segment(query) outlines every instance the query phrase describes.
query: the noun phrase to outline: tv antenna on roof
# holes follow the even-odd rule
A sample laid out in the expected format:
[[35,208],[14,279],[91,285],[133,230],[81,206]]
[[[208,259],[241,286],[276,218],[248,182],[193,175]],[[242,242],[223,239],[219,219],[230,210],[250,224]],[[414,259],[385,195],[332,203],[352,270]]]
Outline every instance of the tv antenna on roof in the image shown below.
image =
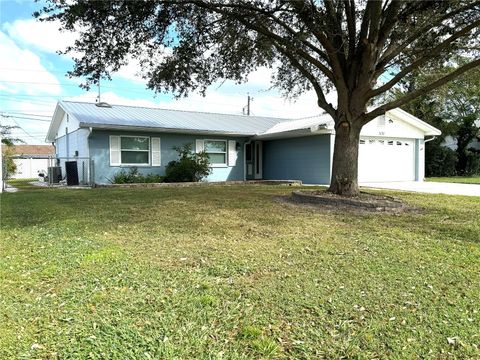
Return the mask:
[[97,84],[98,89],[98,93],[96,101],[96,103],[101,103],[101,92],[100,81],[100,77]]
[[247,105],[243,107],[242,111],[243,115],[250,115],[250,107],[252,100],[253,102],[253,97],[250,96],[248,92],[247,94]]

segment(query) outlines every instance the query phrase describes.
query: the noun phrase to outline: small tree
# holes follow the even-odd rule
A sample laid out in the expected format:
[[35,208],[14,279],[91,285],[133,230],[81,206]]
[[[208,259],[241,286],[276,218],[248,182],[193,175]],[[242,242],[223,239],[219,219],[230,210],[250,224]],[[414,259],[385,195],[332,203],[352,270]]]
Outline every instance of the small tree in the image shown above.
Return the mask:
[[17,167],[13,159],[14,151],[14,143],[23,143],[24,141],[19,138],[12,137],[12,130],[18,128],[18,126],[4,125],[0,125],[0,135],[2,147],[5,146],[6,148],[2,157],[3,164],[0,164],[3,169],[2,175],[4,179],[7,179],[15,173],[17,169]]
[[4,171],[3,175],[5,179],[7,179],[11,177],[15,173],[17,169],[17,165],[15,163],[13,159],[13,155],[15,154],[14,147],[15,146],[9,145],[5,145],[6,147],[4,152],[3,153],[4,167]]
[[198,182],[210,174],[211,170],[209,166],[209,160],[208,156],[205,152],[193,153],[191,144],[186,144],[181,147],[174,147],[179,156],[179,159],[169,162],[166,169],[165,182]]

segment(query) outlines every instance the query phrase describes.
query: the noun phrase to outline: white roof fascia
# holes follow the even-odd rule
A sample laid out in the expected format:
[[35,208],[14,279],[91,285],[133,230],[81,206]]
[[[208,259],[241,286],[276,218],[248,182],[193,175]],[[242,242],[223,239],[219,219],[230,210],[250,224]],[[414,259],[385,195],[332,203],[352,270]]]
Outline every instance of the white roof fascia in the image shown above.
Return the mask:
[[309,128],[304,129],[299,129],[274,133],[266,134],[260,134],[253,137],[252,139],[257,140],[272,140],[286,138],[291,138],[309,136],[324,134],[331,134],[332,130],[327,129],[313,130]]
[[274,125],[269,129],[262,133],[257,134],[256,138],[265,137],[272,135],[291,132],[295,131],[302,130],[310,129],[310,132],[315,132],[322,128],[322,130],[331,128],[331,123],[330,119],[326,119],[322,117],[314,117],[312,118],[300,119],[278,123]]
[[63,116],[56,116],[59,114],[60,110],[64,112],[66,111],[60,106],[60,100],[56,105],[47,133],[45,140],[46,143],[50,143],[54,141],[55,139],[55,135],[57,132]]
[[212,135],[234,136],[243,137],[250,137],[256,135],[251,133],[226,132],[222,131],[202,130],[189,129],[171,128],[149,127],[144,127],[125,125],[110,125],[108,124],[102,125],[91,123],[80,122],[80,128],[89,128],[103,130],[137,131],[152,132],[185,134]]
[[[67,113],[70,117],[80,123],[77,118],[73,115],[67,112],[64,107],[62,101],[58,101],[48,130],[47,133],[46,137],[45,142],[50,143],[54,142],[56,138],[56,134],[58,133],[59,127],[63,119],[63,115]],[[61,112],[59,110],[60,108]]]
[[409,124],[421,130],[425,133],[425,136],[437,136],[441,135],[441,131],[438,129],[423,121],[411,114],[399,108],[395,108],[386,112],[387,115],[392,116]]

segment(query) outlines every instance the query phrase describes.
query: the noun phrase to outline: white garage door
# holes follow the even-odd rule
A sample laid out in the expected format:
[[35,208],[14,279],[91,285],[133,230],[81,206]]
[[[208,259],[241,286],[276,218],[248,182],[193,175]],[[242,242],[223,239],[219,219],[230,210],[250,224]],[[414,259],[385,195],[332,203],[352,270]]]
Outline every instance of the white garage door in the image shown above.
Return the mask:
[[360,141],[359,150],[359,182],[377,182],[400,181],[415,181],[415,145],[414,140],[409,139],[381,138],[383,139],[376,138],[362,137]]

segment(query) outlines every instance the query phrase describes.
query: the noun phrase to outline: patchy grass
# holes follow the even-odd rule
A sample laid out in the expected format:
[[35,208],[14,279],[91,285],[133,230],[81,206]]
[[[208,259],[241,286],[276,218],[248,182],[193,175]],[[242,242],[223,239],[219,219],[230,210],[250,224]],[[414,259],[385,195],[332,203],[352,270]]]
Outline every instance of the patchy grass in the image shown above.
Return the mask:
[[40,190],[52,190],[52,188],[37,186],[31,184],[31,182],[37,181],[39,179],[9,179],[10,180],[7,180],[8,185],[9,185],[18,189],[21,190],[35,191]]
[[32,190],[25,186],[20,192],[1,194],[0,281],[0,358],[71,359],[75,358],[154,359],[341,358],[479,358],[480,250],[480,201],[473,197],[392,193],[410,204],[424,208],[422,212],[392,215],[325,212],[283,205],[273,198],[290,192],[292,188],[260,186],[207,187],[155,189]]
[[450,177],[436,177],[426,178],[426,181],[433,182],[440,182],[455,183],[476,184],[480,184],[480,176],[454,176]]

